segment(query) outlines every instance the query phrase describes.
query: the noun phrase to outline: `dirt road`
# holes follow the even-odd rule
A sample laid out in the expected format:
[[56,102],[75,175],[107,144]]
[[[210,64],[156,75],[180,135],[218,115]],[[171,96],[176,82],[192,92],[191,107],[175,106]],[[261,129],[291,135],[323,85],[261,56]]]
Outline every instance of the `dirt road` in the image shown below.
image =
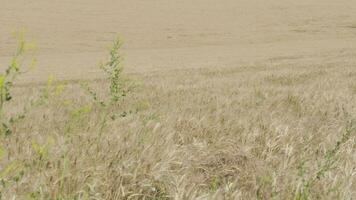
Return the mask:
[[125,43],[123,51],[128,72],[142,73],[164,70],[191,68],[234,66],[246,64],[273,62],[277,60],[290,60],[295,63],[302,59],[320,63],[338,59],[352,61],[356,51],[356,0],[302,0],[298,1],[286,0],[148,0],[50,0],[0,0],[0,67],[4,69],[14,48],[14,42],[11,38],[12,31],[25,27],[29,38],[34,40],[39,47],[38,56],[38,67],[32,72],[24,77],[22,81],[36,82],[45,80],[49,73],[60,79],[90,79],[100,77],[101,73],[96,64],[106,55],[106,47],[118,32],[123,38]]

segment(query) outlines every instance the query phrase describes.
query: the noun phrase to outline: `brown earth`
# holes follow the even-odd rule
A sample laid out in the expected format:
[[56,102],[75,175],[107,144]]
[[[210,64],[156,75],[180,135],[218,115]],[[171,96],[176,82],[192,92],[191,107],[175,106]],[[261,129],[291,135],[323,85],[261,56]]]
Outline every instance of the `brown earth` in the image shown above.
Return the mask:
[[339,60],[352,62],[356,51],[356,2],[352,0],[303,0],[299,1],[283,0],[182,0],[178,1],[166,0],[152,0],[148,1],[132,0],[128,1],[118,0],[50,0],[38,0],[34,1],[20,0],[0,1],[0,65],[2,70],[9,61],[15,42],[11,37],[11,31],[26,28],[28,37],[36,42],[39,49],[37,56],[39,61],[37,69],[21,79],[26,82],[34,82],[43,81],[51,73],[58,79],[92,79],[102,76],[96,64],[106,56],[106,47],[117,33],[123,37],[127,72],[142,73],[176,69],[235,66],[246,64],[264,63],[286,61],[293,63],[304,61],[320,63]]

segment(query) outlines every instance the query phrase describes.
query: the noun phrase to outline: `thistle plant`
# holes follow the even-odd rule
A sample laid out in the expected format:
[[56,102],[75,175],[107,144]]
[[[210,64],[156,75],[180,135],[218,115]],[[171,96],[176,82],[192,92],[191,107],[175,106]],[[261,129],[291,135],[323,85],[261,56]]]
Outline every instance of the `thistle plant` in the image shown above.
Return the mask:
[[92,98],[94,102],[100,103],[103,107],[109,107],[116,103],[123,97],[127,94],[123,86],[123,79],[122,75],[123,67],[122,63],[123,59],[120,53],[120,49],[122,45],[121,41],[118,36],[114,40],[112,45],[109,50],[109,57],[107,61],[100,64],[100,68],[104,71],[109,81],[109,87],[108,89],[109,99],[99,99],[97,94],[88,84],[84,83],[81,84],[82,88],[84,88]]
[[122,43],[119,38],[116,38],[113,42],[113,44],[110,50],[110,56],[109,60],[105,63],[100,65],[102,66],[101,67],[107,75],[110,82],[109,90],[110,98],[111,103],[115,103],[118,102],[121,97],[125,95],[124,91],[122,87],[122,72],[123,68],[122,63],[122,58],[119,51],[122,45]]
[[91,96],[94,103],[99,104],[103,111],[103,116],[100,127],[100,132],[101,134],[107,122],[108,116],[112,119],[116,119],[116,115],[113,111],[113,106],[118,106],[119,101],[123,99],[129,91],[125,89],[124,80],[123,75],[122,77],[123,66],[122,62],[123,58],[120,53],[120,50],[122,46],[122,43],[119,37],[116,37],[114,40],[112,45],[109,50],[109,57],[107,61],[100,64],[100,67],[105,73],[109,82],[108,93],[109,98],[105,99],[101,99],[95,90],[90,87],[88,83],[81,83],[82,88]]

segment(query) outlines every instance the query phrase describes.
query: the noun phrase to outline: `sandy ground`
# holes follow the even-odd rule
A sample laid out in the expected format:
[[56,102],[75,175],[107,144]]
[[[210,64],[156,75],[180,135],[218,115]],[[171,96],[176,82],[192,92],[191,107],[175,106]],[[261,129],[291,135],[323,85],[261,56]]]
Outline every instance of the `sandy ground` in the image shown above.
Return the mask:
[[28,82],[44,81],[48,75],[52,74],[59,79],[94,79],[102,75],[96,64],[106,56],[106,47],[118,32],[123,38],[125,43],[123,50],[127,72],[132,73],[141,73],[190,68],[237,66],[288,60],[289,64],[304,62],[321,63],[335,60],[352,62],[356,53],[356,0],[350,0],[240,0],[96,0],[0,0],[0,65],[2,71],[7,64],[14,48],[14,41],[11,37],[12,31],[25,27],[29,38],[35,41],[39,47],[37,68],[21,80]]

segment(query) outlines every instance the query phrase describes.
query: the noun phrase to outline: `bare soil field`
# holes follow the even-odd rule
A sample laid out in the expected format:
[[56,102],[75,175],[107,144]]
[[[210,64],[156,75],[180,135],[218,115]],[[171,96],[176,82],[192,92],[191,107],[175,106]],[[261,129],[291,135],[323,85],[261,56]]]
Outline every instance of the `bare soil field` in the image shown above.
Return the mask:
[[105,54],[106,46],[118,32],[122,35],[125,45],[124,52],[128,71],[141,73],[148,71],[209,67],[236,66],[245,63],[264,62],[270,59],[277,60],[290,60],[307,59],[322,63],[325,59],[338,59],[340,54],[355,53],[356,17],[356,5],[354,1],[345,0],[337,1],[326,0],[322,1],[315,0],[311,1],[239,0],[224,0],[223,2],[215,0],[198,0],[166,1],[162,0],[146,1],[135,0],[131,1],[113,0],[100,1],[94,0],[58,0],[52,1],[40,0],[31,2],[23,0],[8,1],[2,0],[0,8],[0,59],[2,66],[7,63],[12,52],[14,42],[11,38],[11,32],[25,27],[28,33],[28,37],[34,40],[39,48],[38,56],[39,64],[38,69],[26,78],[30,81],[37,81],[46,79],[48,74],[53,74],[56,78],[67,79],[87,79],[99,77],[100,73],[96,65]]
[[[0,171],[0,199],[51,199],[55,200],[80,199],[273,199],[356,199],[356,1],[352,0],[175,0],[0,0]],[[35,42],[37,63],[34,69],[17,77],[23,50],[17,47],[20,43],[12,37],[13,31],[26,29],[26,38]],[[122,46],[112,41],[119,34],[123,42]],[[99,61],[104,61],[104,68],[99,67]]]

